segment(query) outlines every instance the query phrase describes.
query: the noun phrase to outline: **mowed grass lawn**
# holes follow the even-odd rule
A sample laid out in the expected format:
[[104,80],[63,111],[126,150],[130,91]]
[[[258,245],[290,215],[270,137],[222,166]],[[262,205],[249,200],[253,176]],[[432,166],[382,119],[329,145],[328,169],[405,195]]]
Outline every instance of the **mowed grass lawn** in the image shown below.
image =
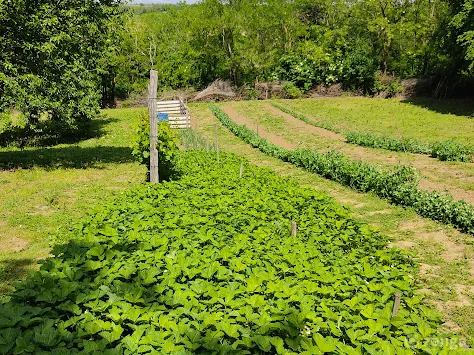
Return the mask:
[[291,100],[274,100],[278,103],[317,120],[343,130],[375,134],[398,139],[405,138],[416,138],[426,142],[441,141],[452,139],[462,143],[474,145],[474,101],[449,101],[421,99],[411,101],[395,99],[380,99],[357,97],[331,98]]
[[134,123],[142,109],[103,110],[101,116],[93,121],[93,137],[75,144],[63,144],[51,147],[27,148],[23,150],[16,148],[0,148],[0,294],[4,294],[12,290],[12,282],[25,276],[29,269],[37,267],[37,261],[48,255],[52,242],[71,237],[70,228],[81,218],[105,201],[118,195],[120,191],[145,181],[147,169],[132,160],[130,145],[134,131]]

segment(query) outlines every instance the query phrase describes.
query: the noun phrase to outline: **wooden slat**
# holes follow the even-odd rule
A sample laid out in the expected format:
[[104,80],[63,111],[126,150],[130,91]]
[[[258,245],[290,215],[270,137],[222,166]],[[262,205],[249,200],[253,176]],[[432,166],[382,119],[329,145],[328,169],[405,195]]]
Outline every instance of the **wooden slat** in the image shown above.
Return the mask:
[[175,122],[188,121],[188,118],[186,117],[180,116],[182,117],[169,117],[169,122]]
[[176,114],[180,115],[183,113],[179,110],[158,110],[157,112],[172,114]]
[[166,112],[164,113],[171,112],[181,112],[183,111],[179,108],[168,108],[162,109],[164,108],[159,108],[158,107],[157,112]]
[[181,104],[181,101],[179,100],[171,100],[167,101],[157,101],[157,104]]
[[157,105],[157,108],[160,109],[175,108],[177,108],[182,109],[181,105]]

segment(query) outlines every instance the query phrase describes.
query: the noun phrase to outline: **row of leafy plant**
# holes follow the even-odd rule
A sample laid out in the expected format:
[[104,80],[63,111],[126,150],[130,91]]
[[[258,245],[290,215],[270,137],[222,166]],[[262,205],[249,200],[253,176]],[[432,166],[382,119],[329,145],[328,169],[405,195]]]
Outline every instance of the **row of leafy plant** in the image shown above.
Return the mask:
[[452,225],[461,231],[474,235],[474,206],[463,201],[455,201],[449,194],[432,191],[421,190],[417,188],[419,178],[415,169],[409,166],[396,166],[393,171],[384,170],[364,162],[351,160],[341,153],[332,151],[327,153],[322,153],[315,150],[304,149],[288,150],[273,144],[261,137],[255,132],[245,126],[240,126],[233,122],[227,114],[214,105],[209,105],[212,111],[222,124],[247,143],[269,155],[288,162],[362,192],[371,192],[395,204],[414,208],[416,212],[422,216],[448,224]]
[[310,119],[304,115],[287,108],[272,101],[272,105],[280,110],[313,126],[326,129],[343,135],[349,143],[366,147],[377,148],[393,151],[406,152],[429,155],[442,161],[472,162],[474,154],[474,146],[466,145],[451,140],[431,143],[423,142],[413,138],[403,139],[398,139],[378,136],[370,133],[365,133],[346,131],[337,128],[329,124],[327,124]]
[[[10,301],[0,306],[0,354],[268,354],[444,354],[461,352],[460,348],[448,346],[459,342],[455,339],[439,333],[440,316],[423,303],[412,275],[417,267],[408,253],[387,246],[387,239],[351,217],[347,211],[321,192],[304,188],[267,170],[244,164],[244,178],[238,177],[242,159],[222,153],[218,165],[215,152],[180,152],[178,168],[182,173],[180,180],[136,187],[112,203],[102,206],[77,226],[74,240],[55,247],[50,258],[32,276],[18,283]],[[401,294],[401,308],[397,315],[391,316],[395,292]],[[291,220],[298,224],[297,237],[290,237]]]

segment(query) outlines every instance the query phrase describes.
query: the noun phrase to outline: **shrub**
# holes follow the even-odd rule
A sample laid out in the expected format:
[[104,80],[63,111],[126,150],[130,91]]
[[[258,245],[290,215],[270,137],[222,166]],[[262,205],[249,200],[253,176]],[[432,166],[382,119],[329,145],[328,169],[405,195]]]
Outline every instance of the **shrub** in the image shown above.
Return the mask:
[[[293,54],[291,55],[284,55],[280,60],[279,66],[275,69],[274,76],[282,80],[288,81],[305,92],[310,89],[313,83],[317,81],[315,67],[314,63],[301,55]],[[296,97],[287,97],[291,99]],[[297,91],[291,90],[295,93]]]
[[[163,121],[158,124],[158,152],[159,158],[158,162],[159,168],[159,176],[160,180],[168,180],[178,174],[176,167],[176,157],[178,150],[177,144],[179,140],[176,135],[169,126],[168,123]],[[145,111],[139,118],[136,124],[136,134],[131,146],[132,150],[132,154],[138,162],[147,166],[149,172],[150,164],[149,159],[150,155],[149,118]]]
[[294,83],[290,82],[287,82],[283,84],[282,89],[283,94],[285,98],[291,99],[295,99],[300,97],[301,96],[301,92],[300,89],[297,88]]
[[442,142],[436,142],[431,145],[431,156],[437,158],[442,161],[450,161],[471,162],[473,161],[474,147],[470,146],[463,145],[452,140]]
[[258,91],[256,89],[252,88],[245,88],[243,94],[243,99],[246,100],[258,100],[260,95]]
[[341,83],[345,89],[356,90],[360,90],[366,93],[372,93],[374,84],[376,81],[376,72],[378,65],[373,56],[369,54],[372,50],[372,46],[368,43],[363,41],[359,41],[353,50],[346,54],[343,61],[343,70]]

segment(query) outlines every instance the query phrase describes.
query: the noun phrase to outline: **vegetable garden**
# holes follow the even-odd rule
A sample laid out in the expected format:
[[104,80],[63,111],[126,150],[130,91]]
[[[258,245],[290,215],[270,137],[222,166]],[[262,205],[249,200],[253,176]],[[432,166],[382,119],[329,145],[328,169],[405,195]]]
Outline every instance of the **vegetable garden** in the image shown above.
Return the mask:
[[[205,353],[210,354],[319,354],[328,353],[351,354],[441,354],[455,351],[447,337],[436,332],[440,322],[438,314],[422,303],[422,297],[415,294],[416,286],[411,275],[417,268],[410,255],[394,248],[387,248],[387,239],[367,226],[352,219],[347,210],[317,191],[304,188],[267,170],[244,164],[243,178],[238,177],[242,158],[221,154],[219,165],[213,152],[186,152],[179,155],[180,180],[154,185],[143,185],[129,191],[113,202],[98,209],[78,226],[75,240],[53,249],[54,257],[47,260],[33,276],[19,283],[11,301],[0,306],[0,353],[30,353],[179,354]],[[402,307],[397,315],[392,316],[394,294],[401,293]],[[298,224],[298,236],[290,236],[291,220]]]
[[321,153],[315,150],[288,150],[271,143],[261,137],[255,132],[245,126],[240,126],[233,122],[226,113],[213,104],[210,108],[225,127],[229,128],[232,132],[245,141],[265,153],[304,168],[309,171],[314,172],[337,182],[363,192],[372,192],[383,198],[387,199],[393,203],[414,208],[420,215],[453,225],[464,233],[474,234],[474,207],[463,201],[454,201],[450,195],[437,192],[431,192],[418,189],[416,173],[412,168],[405,166],[398,166],[392,171],[382,170],[375,166],[359,161],[352,161],[339,152]]

